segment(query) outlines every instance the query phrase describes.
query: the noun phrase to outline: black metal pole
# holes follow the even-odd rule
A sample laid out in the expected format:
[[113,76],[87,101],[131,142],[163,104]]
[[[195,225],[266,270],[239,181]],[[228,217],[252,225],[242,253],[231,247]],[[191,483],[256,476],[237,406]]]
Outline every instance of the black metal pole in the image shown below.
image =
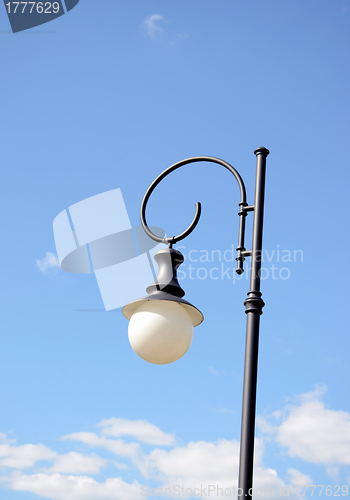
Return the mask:
[[243,395],[240,451],[238,493],[239,500],[252,496],[255,420],[257,375],[259,330],[260,317],[264,303],[261,297],[260,286],[260,278],[262,250],[263,219],[266,165],[266,158],[270,152],[265,148],[258,148],[254,152],[257,158],[253,232],[253,236],[251,260],[251,269],[250,290],[244,304],[246,308],[247,319]]

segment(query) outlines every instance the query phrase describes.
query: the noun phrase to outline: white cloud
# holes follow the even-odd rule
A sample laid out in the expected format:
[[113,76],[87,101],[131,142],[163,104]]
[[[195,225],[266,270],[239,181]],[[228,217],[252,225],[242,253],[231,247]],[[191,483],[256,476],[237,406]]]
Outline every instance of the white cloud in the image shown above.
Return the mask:
[[[21,446],[9,444],[5,435],[0,435],[0,465],[4,474],[1,482],[16,491],[27,491],[42,497],[58,500],[141,500],[146,496],[141,486],[148,488],[147,484],[174,492],[175,485],[185,488],[206,488],[206,494],[196,496],[207,500],[210,485],[216,485],[224,490],[237,486],[239,451],[239,441],[222,439],[215,442],[199,441],[180,446],[174,446],[175,437],[164,432],[153,424],[143,420],[131,421],[124,419],[113,418],[100,421],[98,425],[101,433],[79,432],[66,435],[61,439],[79,442],[79,447],[101,448],[123,458],[122,463],[93,454],[78,453],[73,450],[62,456],[41,444],[37,445],[27,444]],[[339,472],[338,464],[349,463],[340,436],[345,440],[345,445],[349,448],[347,432],[350,415],[346,412],[327,409],[321,399],[324,393],[324,388],[318,388],[312,393],[301,395],[281,410],[273,413],[270,417],[260,420],[263,429],[271,440],[287,448],[289,454],[317,464],[317,457],[321,457],[329,473],[336,477]],[[289,500],[297,500],[298,486],[314,483],[309,475],[294,468],[289,468],[284,479],[277,475],[277,471],[267,466],[264,459],[266,439],[256,439],[254,462],[254,488],[259,488],[265,500],[281,497],[281,489],[288,492]],[[106,465],[114,465],[121,476],[126,469],[129,478],[133,471],[138,480],[131,483],[126,482],[122,477],[111,477],[99,482],[94,476]],[[141,444],[106,437],[129,436],[143,443],[156,445],[148,454],[143,450]],[[329,446],[328,432],[332,432],[333,446]],[[238,496],[236,491],[224,496],[232,498]],[[24,475],[23,468],[34,468]],[[169,449],[158,448],[165,445],[173,446]],[[180,497],[189,498],[185,491]],[[45,461],[51,463],[49,468]]]
[[326,408],[322,398],[326,390],[325,386],[317,386],[315,391],[301,395],[285,407],[282,412],[273,417],[273,422],[269,424],[268,419],[259,418],[258,422],[260,429],[264,432],[270,433],[279,444],[287,448],[288,454],[292,457],[297,457],[315,464],[324,464],[328,466],[336,466],[342,464],[350,465],[350,413],[340,410],[331,410]]
[[113,478],[107,479],[104,483],[100,483],[88,476],[68,476],[57,473],[51,474],[38,473],[31,475],[20,475],[9,478],[7,480],[13,490],[20,491],[27,491],[43,497],[58,500],[139,500],[144,497],[141,496],[141,487],[136,481],[132,484],[128,484],[120,478]]
[[120,470],[125,470],[129,468],[127,464],[125,464],[112,460],[114,461],[111,461],[116,468]]
[[313,482],[310,476],[306,475],[302,473],[298,470],[293,468],[289,468],[288,471],[287,475],[288,481],[291,485],[296,486],[311,485]]
[[[17,446],[12,446],[8,443],[4,444],[0,444],[0,467],[2,467],[20,470],[31,468],[39,462],[54,462],[49,472],[61,472],[73,474],[81,474],[86,473],[95,474],[99,473],[100,468],[106,465],[107,461],[102,459],[96,455],[85,455],[73,452],[61,456],[54,451],[41,444],[28,444]],[[0,436],[3,441],[8,441],[12,443],[15,440],[8,440],[4,434]]]
[[116,455],[129,458],[134,457],[140,453],[140,447],[138,443],[126,443],[122,440],[115,440],[107,439],[104,437],[98,436],[97,434],[89,432],[80,432],[76,433],[73,433],[62,437],[63,440],[74,440],[86,444],[91,447],[95,447],[104,448],[110,451]]
[[53,451],[41,444],[35,445],[31,444],[27,444],[19,446],[11,446],[8,444],[0,444],[0,466],[3,467],[13,468],[19,470],[32,467],[37,461],[53,460],[57,454]]
[[94,454],[90,455],[84,455],[79,453],[73,452],[69,452],[68,454],[62,455],[57,456],[54,464],[49,472],[56,472],[72,474],[97,474],[100,472],[100,468],[106,466],[107,462],[108,461],[101,458]]
[[150,471],[154,473],[165,482],[169,482],[173,484],[185,484],[194,486],[200,484],[214,484],[213,481],[220,482],[232,481],[232,475],[237,476],[238,463],[239,443],[236,441],[221,440],[216,443],[202,441],[196,442],[191,442],[187,445],[183,447],[177,447],[169,451],[158,449],[153,450],[148,457]]
[[164,432],[154,425],[146,421],[142,420],[131,421],[124,419],[113,418],[106,420],[102,420],[98,426],[102,428],[101,433],[108,436],[118,437],[123,436],[131,436],[144,443],[162,446],[165,446],[174,444],[175,439],[173,435],[164,433]]
[[163,29],[156,23],[164,19],[162,15],[156,14],[153,15],[149,16],[142,22],[142,26],[145,30],[147,34],[148,35],[153,39],[155,39],[163,34]]
[[46,273],[48,269],[53,268],[59,268],[60,266],[57,256],[51,252],[47,252],[45,256],[41,259],[36,260],[36,265],[38,268],[42,273]]
[[329,477],[333,479],[336,483],[339,479],[340,467],[334,466],[328,466],[330,467],[326,467],[326,471]]
[[8,438],[6,434],[4,433],[0,433],[0,441],[1,443],[5,443],[10,444],[18,442],[15,440],[17,439],[12,439]]
[[268,422],[267,418],[257,415],[256,418],[256,425],[259,430],[265,435],[264,438],[266,438],[270,439],[268,435],[272,435],[276,433],[276,427],[272,424]]

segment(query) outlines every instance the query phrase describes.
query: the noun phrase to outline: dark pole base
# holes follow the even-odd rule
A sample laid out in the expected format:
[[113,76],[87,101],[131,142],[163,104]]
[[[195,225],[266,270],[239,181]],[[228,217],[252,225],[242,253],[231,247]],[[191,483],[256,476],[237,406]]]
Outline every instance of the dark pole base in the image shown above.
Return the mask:
[[259,330],[261,310],[264,303],[260,298],[262,304],[260,309],[256,308],[247,311],[247,325],[246,338],[245,361],[244,376],[241,435],[240,450],[240,465],[238,485],[239,499],[247,498],[251,498],[252,494],[253,474],[254,448],[255,420],[256,398],[258,356]]

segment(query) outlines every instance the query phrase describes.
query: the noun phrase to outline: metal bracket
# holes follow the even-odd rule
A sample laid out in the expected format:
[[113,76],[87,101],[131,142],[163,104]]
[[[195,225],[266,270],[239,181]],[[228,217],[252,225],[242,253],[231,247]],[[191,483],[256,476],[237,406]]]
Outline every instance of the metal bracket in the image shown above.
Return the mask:
[[188,236],[194,229],[198,223],[201,213],[201,204],[197,201],[195,216],[191,223],[184,232],[177,236],[161,238],[152,233],[147,224],[145,215],[147,203],[155,187],[169,174],[173,171],[187,164],[204,161],[218,164],[229,170],[234,176],[238,183],[240,190],[241,200],[239,204],[240,210],[238,214],[240,218],[239,235],[239,241],[237,249],[237,268],[236,273],[243,274],[243,266],[244,256],[246,251],[244,246],[245,228],[245,218],[248,212],[254,210],[254,206],[248,206],[246,199],[246,191],[244,183],[238,171],[231,165],[225,161],[214,157],[200,156],[183,160],[171,166],[158,176],[148,189],[141,204],[140,217],[143,228],[148,236],[155,241],[167,244],[171,249],[174,244]]

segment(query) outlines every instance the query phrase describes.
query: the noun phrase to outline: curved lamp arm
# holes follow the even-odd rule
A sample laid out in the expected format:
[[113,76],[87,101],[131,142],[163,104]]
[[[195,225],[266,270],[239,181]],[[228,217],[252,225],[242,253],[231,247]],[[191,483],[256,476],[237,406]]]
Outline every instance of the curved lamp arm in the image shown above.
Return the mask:
[[147,235],[152,239],[160,243],[166,243],[169,247],[188,236],[194,229],[198,223],[201,213],[201,205],[198,201],[196,204],[196,210],[194,218],[190,225],[184,232],[177,236],[161,238],[155,235],[149,228],[146,221],[146,206],[149,199],[156,186],[169,174],[173,171],[185,165],[192,163],[204,161],[209,162],[216,163],[223,166],[233,174],[237,181],[240,189],[241,200],[239,204],[241,208],[239,214],[240,218],[239,241],[237,249],[237,274],[243,274],[243,266],[245,248],[244,247],[245,219],[248,211],[252,211],[254,207],[247,207],[246,198],[246,191],[244,183],[238,171],[231,165],[223,160],[213,157],[203,156],[199,156],[180,161],[167,168],[164,172],[157,177],[148,189],[143,199],[140,212],[141,224]]

